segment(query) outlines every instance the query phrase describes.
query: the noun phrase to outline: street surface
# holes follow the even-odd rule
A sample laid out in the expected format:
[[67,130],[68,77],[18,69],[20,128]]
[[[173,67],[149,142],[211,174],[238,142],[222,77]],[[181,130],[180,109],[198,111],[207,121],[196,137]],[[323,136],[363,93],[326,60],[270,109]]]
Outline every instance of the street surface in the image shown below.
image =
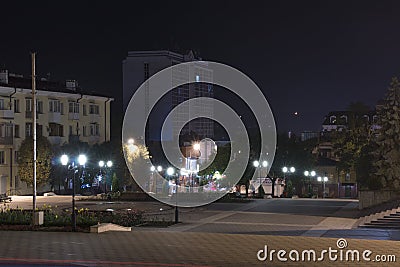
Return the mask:
[[[179,208],[181,223],[167,228],[135,227],[128,233],[109,232],[100,234],[76,233],[1,231],[0,264],[14,266],[190,266],[322,266],[356,266],[360,265],[373,266],[399,266],[398,262],[376,263],[375,258],[369,262],[355,262],[331,261],[327,257],[321,262],[296,262],[292,261],[282,262],[276,259],[271,262],[257,260],[257,252],[267,245],[270,250],[275,249],[300,250],[313,249],[319,251],[332,247],[337,249],[336,241],[340,238],[345,238],[349,249],[370,250],[376,255],[396,255],[400,261],[400,231],[388,230],[355,229],[358,217],[357,200],[309,199],[263,199],[244,203],[218,203],[196,208]],[[111,207],[115,210],[129,208],[145,209],[149,214],[157,212],[156,217],[173,220],[173,209],[157,202],[118,202],[96,201],[77,201],[78,208],[85,207],[92,209],[106,209]],[[45,204],[64,208],[71,208],[70,197],[66,196],[38,197],[38,206]],[[10,207],[32,208],[31,197],[14,197]]]

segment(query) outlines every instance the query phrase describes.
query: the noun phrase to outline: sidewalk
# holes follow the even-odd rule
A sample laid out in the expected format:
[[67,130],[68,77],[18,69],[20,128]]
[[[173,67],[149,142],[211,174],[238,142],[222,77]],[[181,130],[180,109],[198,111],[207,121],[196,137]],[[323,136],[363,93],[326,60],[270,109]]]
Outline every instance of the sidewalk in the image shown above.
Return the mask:
[[[5,231],[0,233],[2,242],[0,242],[0,264],[31,264],[36,263],[42,266],[57,265],[104,266],[267,266],[356,266],[360,265],[371,266],[398,266],[397,262],[378,263],[371,261],[350,262],[343,260],[330,261],[327,253],[322,261],[310,261],[294,262],[290,260],[282,262],[277,259],[277,251],[283,249],[288,253],[292,250],[300,251],[300,257],[303,250],[315,250],[318,259],[322,250],[334,249],[339,250],[337,244],[337,238],[326,238],[275,236],[218,234],[146,231],[126,233],[112,233],[96,234],[74,233],[28,232]],[[347,239],[347,247],[342,249],[344,256],[347,250],[358,250],[362,253],[366,249],[373,251],[369,259],[375,259],[375,255],[395,255],[400,261],[400,242]],[[269,253],[274,249],[273,261],[258,261],[257,256],[258,251],[263,250],[266,245]],[[259,255],[264,256],[263,251]]]

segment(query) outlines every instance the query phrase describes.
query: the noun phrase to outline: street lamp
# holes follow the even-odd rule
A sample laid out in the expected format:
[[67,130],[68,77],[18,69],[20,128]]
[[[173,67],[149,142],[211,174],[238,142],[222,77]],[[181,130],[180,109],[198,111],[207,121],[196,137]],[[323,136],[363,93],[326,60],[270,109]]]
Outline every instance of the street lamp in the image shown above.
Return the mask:
[[284,180],[286,177],[286,173],[293,173],[295,172],[295,168],[293,167],[288,168],[288,166],[287,168],[286,166],[282,168],[282,172],[284,173]]
[[[68,165],[69,159],[68,155],[62,155],[60,159],[62,165],[64,166],[68,166],[68,170],[73,170],[72,187],[72,223],[73,231],[76,231],[76,222],[75,203],[75,175],[78,171],[78,165],[77,167],[74,161],[69,165]],[[78,163],[79,165],[84,167],[87,161],[87,159],[85,155],[81,154],[78,157]]]
[[193,143],[193,148],[194,150],[199,151],[200,149],[200,143],[195,143],[194,145]]
[[155,189],[155,193],[157,194],[157,176],[154,180],[154,172],[156,169],[159,173],[160,172],[163,170],[162,166],[157,166],[157,169],[155,166],[151,166],[150,171],[151,169],[153,181]]
[[[153,188],[154,182],[154,171],[157,169],[153,166],[150,167],[151,175],[151,184]],[[154,190],[155,192],[156,190],[156,186]]]
[[323,182],[323,198],[325,198],[325,184],[328,180],[328,177],[324,176],[325,177],[318,176],[320,177],[317,177],[318,182]]
[[[106,162],[102,160],[101,159],[98,163],[98,164],[100,168],[100,174],[102,174],[102,168],[106,167],[107,168],[111,168],[113,164],[111,160],[110,160]],[[106,193],[107,185],[107,172],[105,172],[104,175],[103,184],[104,182],[104,193]]]
[[266,168],[268,166],[268,162],[264,160],[264,162],[263,160],[260,166],[260,162],[258,160],[254,160],[256,161],[253,161],[253,166],[256,168],[260,168],[258,169],[259,173],[259,186],[258,193],[261,198],[261,188],[262,184],[261,173],[261,169],[262,167]]
[[[178,207],[178,180],[176,176],[175,177],[175,197],[176,201],[175,210],[175,223],[177,223],[179,222]],[[167,168],[167,175],[171,177],[174,175],[175,171],[172,167],[168,167],[170,168]]]
[[311,177],[314,177],[316,174],[316,172],[312,170],[313,171],[309,171],[308,170],[304,171],[304,176],[308,177],[308,191],[310,197],[311,195]]
[[286,186],[286,173],[293,173],[295,172],[295,168],[293,167],[287,168],[289,167],[284,166],[282,169],[283,175],[284,173],[284,178],[285,184]]

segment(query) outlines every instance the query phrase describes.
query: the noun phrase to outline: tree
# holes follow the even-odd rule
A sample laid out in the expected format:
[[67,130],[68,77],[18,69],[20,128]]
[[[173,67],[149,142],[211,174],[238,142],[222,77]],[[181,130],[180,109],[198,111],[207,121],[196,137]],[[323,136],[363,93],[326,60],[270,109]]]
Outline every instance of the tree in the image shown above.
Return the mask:
[[214,174],[217,170],[221,173],[223,173],[229,163],[231,157],[230,152],[231,147],[229,143],[228,145],[223,146],[218,148],[217,153],[212,163],[205,169],[199,172],[199,175],[204,176],[202,175]]
[[378,131],[378,135],[376,141],[377,146],[374,152],[375,160],[374,166],[376,167],[376,175],[382,183],[383,187],[397,190],[400,189],[400,117],[399,113],[400,97],[400,84],[397,77],[393,77],[382,105],[378,107],[378,124],[381,127]]
[[116,173],[113,173],[112,180],[112,192],[118,192],[119,190],[119,181],[117,177]]
[[[53,152],[52,147],[50,143],[46,137],[40,136],[37,139],[37,167],[36,174],[37,172],[36,180],[37,184],[41,184],[46,182],[50,176],[52,168],[51,165],[51,161],[53,157]],[[33,185],[33,138],[27,137],[21,144],[19,150],[19,156],[17,160],[18,165],[18,174],[21,180],[29,185]]]
[[[361,160],[369,155],[369,149],[373,135],[370,124],[367,122],[362,123],[364,124],[355,123],[353,127],[343,131],[334,133],[332,136],[332,141],[335,153],[335,154],[340,160],[337,165],[339,172],[344,171],[348,172],[352,169],[355,169],[359,165]],[[359,174],[356,178],[360,179]]]

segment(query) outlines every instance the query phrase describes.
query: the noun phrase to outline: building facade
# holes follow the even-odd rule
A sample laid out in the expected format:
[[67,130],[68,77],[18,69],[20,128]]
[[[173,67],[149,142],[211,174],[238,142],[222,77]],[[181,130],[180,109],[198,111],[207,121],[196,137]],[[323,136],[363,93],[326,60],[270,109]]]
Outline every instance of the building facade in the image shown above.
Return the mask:
[[[37,79],[36,101],[37,125],[37,136],[45,136],[52,145],[59,146],[71,142],[86,142],[91,145],[105,142],[110,140],[110,105],[113,99],[109,97],[87,94],[78,88],[76,81],[68,81],[64,84],[48,81],[44,79]],[[33,109],[31,84],[31,79],[10,73],[4,69],[0,74],[0,194],[27,194],[32,193],[32,189],[18,179],[18,166],[17,162],[20,145],[25,138],[33,136]]]
[[[212,118],[214,109],[212,104],[207,104],[194,100],[192,104],[184,103],[187,100],[198,97],[213,97],[213,85],[199,82],[191,84],[186,84],[174,89],[168,94],[164,96],[158,104],[158,109],[157,113],[161,116],[154,116],[149,120],[147,140],[154,141],[161,141],[160,131],[161,126],[164,121],[165,117],[173,108],[177,107],[177,111],[172,119],[172,125],[167,125],[162,138],[165,141],[171,141],[175,139],[180,135],[194,132],[203,138],[207,137],[212,138],[214,134],[214,122],[205,118],[199,118],[190,122],[181,128],[189,119],[191,114],[196,114],[200,111]],[[180,81],[186,81],[192,76],[193,80],[197,81],[204,80],[212,80],[213,74],[212,70],[208,68],[207,63],[202,61],[191,51],[185,55],[176,53],[169,51],[131,51],[123,62],[123,107],[125,112],[131,98],[139,87],[150,77],[156,73],[164,69],[180,63],[189,62],[195,62],[193,71],[183,66],[173,71],[170,83],[175,84]],[[149,114],[149,101],[147,96],[144,103],[145,114]],[[146,96],[158,93],[152,92],[147,85],[145,95]]]

